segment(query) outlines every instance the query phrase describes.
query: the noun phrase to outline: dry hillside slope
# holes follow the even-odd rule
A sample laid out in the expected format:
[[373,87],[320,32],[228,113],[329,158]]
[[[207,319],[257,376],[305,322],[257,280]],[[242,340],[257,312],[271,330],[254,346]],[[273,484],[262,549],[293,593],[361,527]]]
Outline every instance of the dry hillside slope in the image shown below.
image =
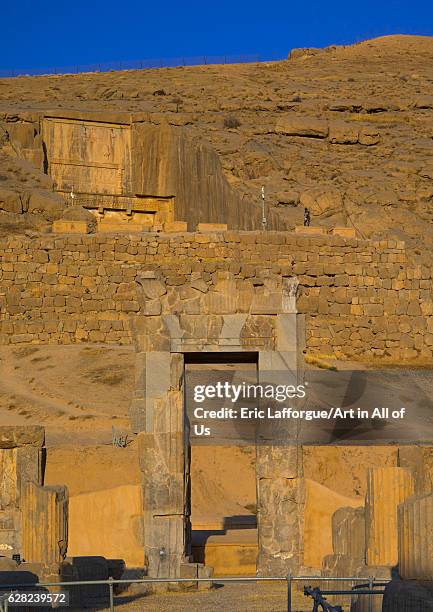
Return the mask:
[[406,239],[410,245],[421,251],[421,243],[432,245],[433,158],[433,37],[389,36],[346,47],[330,47],[324,50],[294,50],[286,61],[253,64],[204,66],[57,76],[25,77],[0,80],[0,189],[12,186],[25,190],[44,187],[44,177],[23,163],[3,120],[17,112],[54,109],[117,110],[145,113],[149,124],[167,123],[185,126],[190,133],[211,143],[218,153],[229,182],[249,200],[259,200],[261,185],[265,185],[268,202],[294,226],[300,222],[304,205],[310,208],[314,224],[355,226],[361,236],[376,238],[394,236]]

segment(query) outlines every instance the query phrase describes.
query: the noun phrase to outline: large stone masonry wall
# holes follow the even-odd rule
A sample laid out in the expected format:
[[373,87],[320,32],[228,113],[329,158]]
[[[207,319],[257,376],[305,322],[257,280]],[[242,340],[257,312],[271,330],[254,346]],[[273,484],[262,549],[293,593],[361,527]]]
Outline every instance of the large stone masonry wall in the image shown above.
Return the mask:
[[[218,301],[218,285],[223,277],[231,282],[235,311],[261,315],[257,295],[269,305],[276,279],[297,276],[299,281],[298,312],[306,314],[306,344],[308,352],[356,358],[413,359],[431,360],[433,345],[432,271],[430,267],[407,263],[404,243],[393,241],[374,242],[330,236],[306,236],[285,232],[242,232],[229,231],[218,233],[153,234],[129,235],[81,235],[30,237],[9,237],[1,240],[0,289],[1,324],[0,343],[63,343],[88,342],[131,343],[130,320],[138,314],[159,315],[161,305],[166,312],[194,314],[195,305],[201,300],[198,311],[224,315],[225,301]],[[146,271],[153,270],[164,279],[166,293],[160,301],[145,293]]]

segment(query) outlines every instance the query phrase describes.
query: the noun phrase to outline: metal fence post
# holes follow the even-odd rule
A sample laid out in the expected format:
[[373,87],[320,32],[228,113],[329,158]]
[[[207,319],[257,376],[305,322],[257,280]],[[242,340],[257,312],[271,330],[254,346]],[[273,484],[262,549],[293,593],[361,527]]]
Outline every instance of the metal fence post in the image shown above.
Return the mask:
[[110,612],[114,612],[114,596],[113,579],[111,578],[109,578],[109,590],[110,608]]
[[[373,595],[370,593],[368,596],[369,600],[368,601],[368,612],[372,612],[373,608],[373,603],[372,599]],[[372,591],[374,586],[374,577],[369,576],[369,590]]]
[[287,596],[288,594],[287,608],[288,612],[292,612],[292,577],[290,572],[287,577]]

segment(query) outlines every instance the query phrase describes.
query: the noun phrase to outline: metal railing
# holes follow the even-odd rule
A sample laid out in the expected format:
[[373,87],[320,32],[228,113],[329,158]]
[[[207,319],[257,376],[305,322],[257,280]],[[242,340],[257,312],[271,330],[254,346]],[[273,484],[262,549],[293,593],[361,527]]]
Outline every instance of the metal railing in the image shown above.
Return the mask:
[[384,595],[384,590],[378,590],[373,587],[384,587],[390,580],[375,581],[375,577],[338,577],[316,576],[295,576],[289,575],[282,577],[226,577],[192,578],[163,578],[119,579],[81,581],[29,583],[21,584],[0,585],[0,591],[8,590],[7,595],[0,595],[0,612],[8,612],[13,609],[8,606],[7,598],[12,591],[29,590],[51,587],[70,587],[101,585],[108,586],[109,594],[109,612],[114,612],[115,608],[114,596],[114,585],[144,584],[187,583],[239,583],[262,582],[282,582],[287,584],[287,612],[292,612],[293,586],[295,582],[309,583],[318,581],[325,582],[343,582],[362,583],[353,586],[351,590],[345,589],[325,590],[321,591],[321,595],[334,595],[369,596],[368,607],[369,612],[373,609],[372,595]]
[[95,72],[105,72],[131,70],[135,70],[189,66],[194,66],[220,64],[255,63],[255,62],[274,61],[285,59],[280,53],[271,53],[266,55],[252,54],[228,55],[211,56],[207,55],[198,56],[149,59],[130,61],[102,62],[97,63],[82,65],[59,66],[40,68],[4,69],[0,70],[0,78],[5,78],[21,76],[33,76],[50,75],[73,74]]

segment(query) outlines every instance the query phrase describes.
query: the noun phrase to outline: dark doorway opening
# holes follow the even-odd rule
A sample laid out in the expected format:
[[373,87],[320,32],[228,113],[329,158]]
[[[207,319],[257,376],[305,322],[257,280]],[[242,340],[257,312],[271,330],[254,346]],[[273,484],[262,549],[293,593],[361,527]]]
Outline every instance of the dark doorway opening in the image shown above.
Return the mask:
[[[215,575],[254,575],[256,570],[257,552],[256,446],[250,442],[243,443],[232,435],[233,423],[218,422],[212,436],[200,438],[191,433],[190,440],[190,484],[191,522],[192,526],[191,549],[194,561],[213,566]],[[189,428],[193,427],[193,416],[190,410],[193,399],[192,391],[195,385],[214,384],[218,381],[238,384],[245,380],[256,384],[258,377],[258,352],[208,352],[204,353],[185,353],[185,409]]]

